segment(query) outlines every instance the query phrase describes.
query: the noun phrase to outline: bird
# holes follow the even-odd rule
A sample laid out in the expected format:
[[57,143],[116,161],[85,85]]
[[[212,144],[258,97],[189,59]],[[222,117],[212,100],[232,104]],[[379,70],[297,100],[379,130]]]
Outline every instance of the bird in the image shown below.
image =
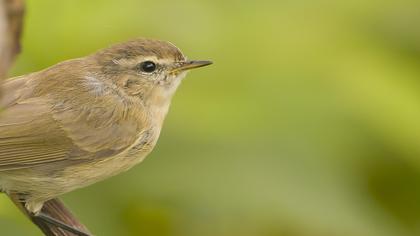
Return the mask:
[[8,79],[2,85],[3,95],[0,100],[0,191],[12,196],[16,196],[23,202],[26,209],[35,216],[81,235],[87,235],[41,213],[44,202],[79,188],[85,187],[125,171],[142,161],[153,149],[158,139],[173,96],[187,72],[191,69],[211,65],[211,61],[190,60],[172,43],[154,39],[139,38],[116,44],[87,56],[62,62],[40,71]]

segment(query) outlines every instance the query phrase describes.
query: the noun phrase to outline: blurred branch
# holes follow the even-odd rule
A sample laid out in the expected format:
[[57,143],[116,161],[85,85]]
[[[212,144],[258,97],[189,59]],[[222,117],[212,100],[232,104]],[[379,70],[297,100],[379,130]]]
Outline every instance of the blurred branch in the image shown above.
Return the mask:
[[[24,0],[0,0],[0,82],[4,79],[16,56],[20,51],[20,40],[22,29],[24,10]],[[42,211],[43,213],[72,227],[80,230],[84,232],[89,232],[85,226],[80,223],[64,205],[59,199],[52,199],[44,204]],[[73,236],[74,234],[45,222],[35,217],[29,212],[27,210],[22,202],[15,196],[9,195],[10,198],[21,211],[36,225],[37,225],[46,236]]]
[[5,76],[16,56],[20,51],[20,39],[22,27],[24,11],[24,2],[21,0],[0,0],[0,79],[4,79]]

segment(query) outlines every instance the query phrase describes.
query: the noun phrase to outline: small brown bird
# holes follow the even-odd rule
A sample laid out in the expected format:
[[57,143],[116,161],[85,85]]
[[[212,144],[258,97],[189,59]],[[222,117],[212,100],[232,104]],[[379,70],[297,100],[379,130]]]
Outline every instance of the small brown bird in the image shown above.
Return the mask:
[[210,65],[211,61],[189,61],[174,44],[162,41],[146,39],[138,39],[109,47],[86,57],[65,61],[41,71],[7,80],[3,85],[4,94],[0,101],[0,185],[0,190],[10,195],[17,196],[24,201],[27,209],[35,215],[54,223],[54,219],[50,219],[41,213],[44,202],[68,192],[94,183],[127,170],[144,159],[151,152],[157,141],[173,95],[189,69]]

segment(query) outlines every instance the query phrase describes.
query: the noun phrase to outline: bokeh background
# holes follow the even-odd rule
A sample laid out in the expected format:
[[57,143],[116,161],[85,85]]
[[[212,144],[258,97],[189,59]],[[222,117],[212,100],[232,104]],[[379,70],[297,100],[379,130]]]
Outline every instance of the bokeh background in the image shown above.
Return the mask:
[[[156,149],[142,164],[119,176],[63,196],[64,201],[96,235],[105,236],[313,236],[401,236],[420,235],[420,1],[345,0],[341,1],[313,0],[286,1],[282,0],[236,1],[207,0],[153,1],[129,0],[108,1],[90,0],[28,0],[22,52],[10,76],[19,75],[42,69],[66,59],[83,56],[114,43],[141,36],[168,40],[180,47],[189,58],[214,60],[214,65],[190,73],[176,95]],[[5,196],[0,195],[0,235],[42,235],[17,209]]]

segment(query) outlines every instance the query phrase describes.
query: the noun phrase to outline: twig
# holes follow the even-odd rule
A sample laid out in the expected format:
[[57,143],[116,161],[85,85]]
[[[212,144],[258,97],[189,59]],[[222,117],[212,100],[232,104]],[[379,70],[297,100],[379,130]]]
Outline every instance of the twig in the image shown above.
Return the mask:
[[[52,199],[44,204],[42,211],[45,214],[68,225],[73,227],[82,231],[90,234],[87,228],[77,220],[77,219],[65,206],[61,200],[57,199]],[[23,203],[16,197],[10,195],[10,198],[19,209],[36,225],[37,225],[46,236],[74,236],[75,234],[52,225],[44,222],[35,217],[29,212],[25,208]]]

